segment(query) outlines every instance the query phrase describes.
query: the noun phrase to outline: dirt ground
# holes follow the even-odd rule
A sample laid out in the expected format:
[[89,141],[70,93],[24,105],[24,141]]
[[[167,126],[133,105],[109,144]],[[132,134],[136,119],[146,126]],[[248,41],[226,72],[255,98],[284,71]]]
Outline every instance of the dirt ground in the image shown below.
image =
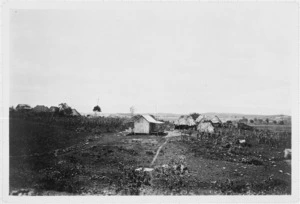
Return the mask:
[[[283,148],[276,148],[265,145],[260,145],[248,147],[241,147],[237,150],[227,149],[218,145],[213,146],[194,137],[181,137],[178,132],[171,132],[166,136],[136,135],[128,136],[118,133],[103,133],[99,134],[67,132],[60,131],[59,137],[72,137],[71,141],[57,137],[57,141],[64,141],[54,146],[33,149],[34,145],[27,142],[27,138],[22,138],[24,148],[20,146],[16,137],[11,140],[17,142],[12,145],[10,161],[10,195],[180,195],[243,194],[291,194],[291,165],[283,157]],[[42,138],[36,141],[40,144],[44,144]],[[15,137],[21,133],[13,133],[12,137]],[[143,171],[144,168],[149,168],[149,171]],[[156,161],[153,160],[157,153]],[[136,171],[140,167],[142,171]],[[31,130],[30,134],[35,133]],[[37,140],[29,140],[33,142]]]

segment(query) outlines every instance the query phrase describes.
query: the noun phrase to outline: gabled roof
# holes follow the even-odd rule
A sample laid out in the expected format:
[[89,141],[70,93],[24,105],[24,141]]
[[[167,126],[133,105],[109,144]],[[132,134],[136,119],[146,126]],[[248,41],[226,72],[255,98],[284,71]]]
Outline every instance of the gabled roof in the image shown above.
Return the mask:
[[153,116],[149,115],[142,115],[142,117],[143,117],[150,123],[163,124],[163,122],[159,121],[156,120]]

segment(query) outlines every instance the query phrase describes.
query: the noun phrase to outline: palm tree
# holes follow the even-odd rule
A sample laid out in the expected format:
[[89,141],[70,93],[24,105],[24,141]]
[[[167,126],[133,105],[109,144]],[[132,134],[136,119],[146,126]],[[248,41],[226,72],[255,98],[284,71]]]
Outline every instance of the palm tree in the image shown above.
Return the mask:
[[101,112],[101,108],[97,105],[93,108],[93,112],[94,112],[96,116],[97,112]]

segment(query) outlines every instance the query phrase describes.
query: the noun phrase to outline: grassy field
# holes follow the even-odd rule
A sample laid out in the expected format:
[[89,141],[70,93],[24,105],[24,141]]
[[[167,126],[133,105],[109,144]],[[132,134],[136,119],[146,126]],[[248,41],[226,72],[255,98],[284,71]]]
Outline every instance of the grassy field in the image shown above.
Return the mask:
[[291,132],[292,128],[291,130],[291,125],[276,125],[270,124],[268,125],[250,125],[252,126],[256,128],[256,129],[265,130],[269,130],[275,132]]
[[[48,119],[42,117],[30,116],[22,117],[14,115],[10,119],[10,192],[15,195],[20,189],[28,189],[28,195],[198,195],[267,194],[291,194],[291,166],[283,157],[283,150],[291,146],[291,134],[288,128],[284,131],[274,128],[270,130],[262,127],[254,131],[245,131],[220,128],[212,135],[202,135],[198,137],[194,134],[180,136],[166,137],[146,135],[123,136],[119,132],[127,127],[118,120],[109,119],[105,122],[93,121],[65,118],[57,118],[50,123]],[[153,168],[152,173],[135,170],[141,167]],[[159,148],[161,149],[153,165],[151,164]],[[246,144],[238,144],[239,139],[246,139]],[[107,124],[115,124],[114,128],[106,128]]]

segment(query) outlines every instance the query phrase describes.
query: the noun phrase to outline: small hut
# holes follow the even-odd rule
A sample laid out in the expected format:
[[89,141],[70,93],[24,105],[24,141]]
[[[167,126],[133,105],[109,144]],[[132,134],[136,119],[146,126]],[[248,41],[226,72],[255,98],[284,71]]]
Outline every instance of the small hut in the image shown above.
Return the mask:
[[156,126],[156,125],[161,124],[163,124],[163,122],[157,120],[151,115],[138,115],[136,116],[135,116],[133,120],[134,120],[134,127],[133,132],[139,134],[150,134],[156,132],[157,127]]
[[218,127],[222,126],[222,122],[219,118],[218,116],[216,116],[212,117],[211,119],[209,119],[214,127]]
[[213,133],[214,133],[214,127],[212,123],[213,122],[208,121],[210,122],[200,122],[197,127],[198,132]]
[[200,114],[196,120],[196,121],[194,122],[199,123],[206,118],[206,116],[201,114]]
[[176,120],[174,124],[175,124],[175,129],[187,129],[194,128],[196,124],[193,118],[191,117],[193,116],[182,116],[177,120]]
[[38,112],[48,112],[49,110],[50,109],[46,106],[42,105],[38,105],[34,107],[33,110],[33,111]]
[[17,111],[22,110],[31,110],[32,109],[29,105],[25,104],[18,104],[16,107],[16,109]]
[[71,115],[74,116],[81,116],[81,115],[76,109],[72,109],[72,111]]

